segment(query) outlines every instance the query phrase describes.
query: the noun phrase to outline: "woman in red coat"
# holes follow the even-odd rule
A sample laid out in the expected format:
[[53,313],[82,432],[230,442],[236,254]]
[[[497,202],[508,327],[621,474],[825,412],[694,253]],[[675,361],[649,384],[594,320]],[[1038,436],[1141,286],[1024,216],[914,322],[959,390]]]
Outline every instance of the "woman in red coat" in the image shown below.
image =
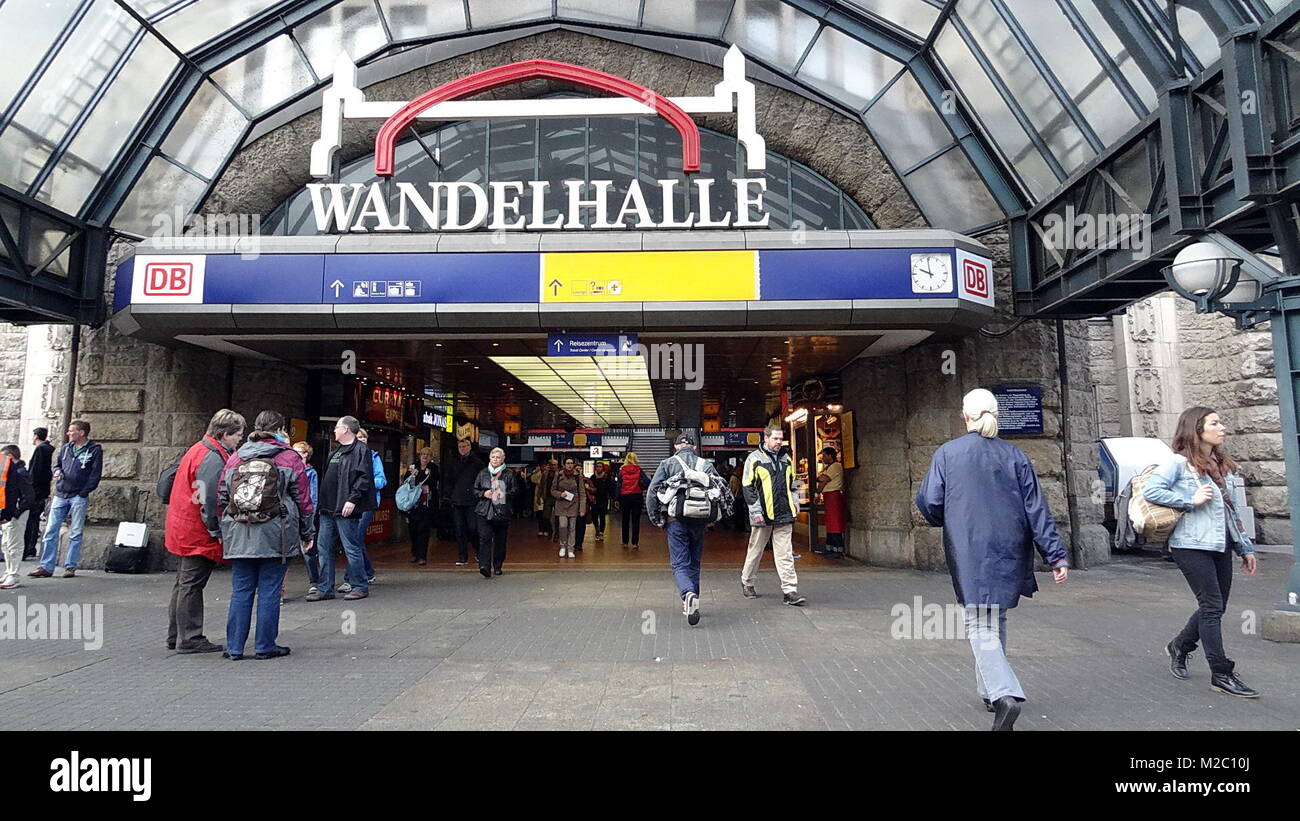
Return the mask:
[[618,488],[622,527],[622,548],[629,547],[629,528],[631,532],[630,546],[634,549],[638,548],[640,523],[644,499],[644,487],[648,485],[643,469],[639,465],[636,453],[630,452],[625,455],[624,463],[619,469]]
[[177,573],[169,607],[168,649],[175,649],[181,654],[219,652],[225,648],[209,641],[203,633],[203,592],[212,570],[222,560],[217,495],[219,480],[223,466],[242,438],[246,423],[241,414],[223,408],[213,416],[203,438],[189,448],[179,464],[172,487],[165,523],[164,541],[167,551],[179,557]]

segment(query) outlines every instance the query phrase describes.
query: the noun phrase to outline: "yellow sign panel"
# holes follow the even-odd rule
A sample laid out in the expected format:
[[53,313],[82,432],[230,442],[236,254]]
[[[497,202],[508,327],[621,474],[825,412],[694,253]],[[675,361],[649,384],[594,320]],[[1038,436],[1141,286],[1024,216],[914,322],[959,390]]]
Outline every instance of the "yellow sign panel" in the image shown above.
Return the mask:
[[753,300],[758,298],[758,253],[751,250],[724,251],[675,251],[543,253],[540,267],[542,302],[635,302]]

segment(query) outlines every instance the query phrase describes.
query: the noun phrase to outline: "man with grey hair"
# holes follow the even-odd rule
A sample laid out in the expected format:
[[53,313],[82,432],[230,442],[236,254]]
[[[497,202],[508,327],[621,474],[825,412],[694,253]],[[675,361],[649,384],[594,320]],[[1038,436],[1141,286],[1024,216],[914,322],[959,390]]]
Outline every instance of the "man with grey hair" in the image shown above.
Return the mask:
[[783,430],[780,425],[768,425],[764,430],[761,445],[748,456],[744,464],[741,483],[751,525],[749,544],[741,575],[742,593],[747,598],[758,598],[755,586],[758,568],[767,544],[770,539],[785,604],[804,607],[806,599],[798,593],[793,551],[793,524],[799,515],[799,503],[791,457],[782,452]]
[[368,580],[364,571],[363,534],[361,530],[361,515],[375,506],[372,458],[368,447],[358,441],[359,421],[353,416],[343,416],[337,420],[333,433],[338,445],[329,456],[327,469],[319,484],[318,501],[320,520],[317,542],[320,565],[320,582],[317,592],[305,596],[305,601],[313,602],[335,598],[334,585],[335,570],[334,561],[335,551],[341,543],[347,559],[346,580],[351,588],[343,600],[368,598]]

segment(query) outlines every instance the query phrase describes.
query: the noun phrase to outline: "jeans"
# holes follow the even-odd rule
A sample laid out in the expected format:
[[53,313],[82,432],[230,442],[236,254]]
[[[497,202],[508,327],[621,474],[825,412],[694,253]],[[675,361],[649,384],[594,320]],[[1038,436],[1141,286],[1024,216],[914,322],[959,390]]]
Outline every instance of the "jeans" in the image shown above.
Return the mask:
[[463,563],[468,562],[470,545],[475,542],[478,532],[474,510],[472,506],[453,505],[453,513],[456,537],[458,545],[458,562]]
[[[639,544],[639,531],[641,520],[641,514],[644,498],[641,493],[620,495],[620,504],[622,528],[622,543],[635,545]],[[629,526],[631,530],[631,537],[629,541]]]
[[606,524],[607,509],[603,507],[593,507],[591,511],[593,525],[598,536],[603,535]]
[[41,518],[44,514],[49,502],[49,497],[37,497],[29,513],[24,536],[24,543],[23,558],[35,556],[36,548],[41,532]]
[[707,522],[703,521],[694,522],[672,519],[667,522],[665,529],[668,539],[670,560],[679,594],[683,599],[688,591],[699,595],[700,589],[700,576],[703,542]]
[[65,563],[66,568],[75,569],[82,547],[83,534],[88,498],[79,496],[65,497],[55,495],[51,505],[44,540],[43,548],[39,564],[45,571],[53,573],[57,559],[61,526],[70,513],[70,533],[69,548]]
[[277,645],[280,610],[280,593],[287,566],[280,558],[259,559],[231,559],[232,571],[232,590],[229,608],[226,635],[226,653],[242,656],[250,630],[254,595],[257,599],[257,617],[254,653],[267,653],[273,651]]
[[1005,696],[1010,696],[1020,701],[1026,700],[1022,688],[1006,657],[1006,610],[994,605],[968,605],[965,609],[965,630],[975,658],[977,691],[982,699],[994,702]]
[[216,562],[202,555],[188,555],[178,557],[178,567],[169,606],[168,643],[184,649],[197,644],[206,639],[203,632],[204,610],[203,592]]
[[1221,631],[1221,623],[1231,588],[1233,569],[1233,555],[1229,550],[1217,551],[1181,548],[1172,548],[1171,552],[1175,562],[1183,573],[1198,602],[1198,607],[1174,641],[1174,648],[1185,653],[1194,651],[1200,643],[1204,648],[1211,671],[1217,674],[1231,674],[1235,668],[1234,662],[1226,656]]
[[374,511],[366,511],[361,514],[360,521],[360,527],[361,541],[365,578],[368,580],[374,576],[373,566],[366,545],[366,534],[374,515]]
[[575,517],[569,516],[562,516],[557,517],[558,525],[558,538],[561,549],[568,550],[573,550],[575,537],[574,528]]
[[328,598],[334,597],[335,557],[340,541],[347,560],[347,568],[345,578],[355,592],[368,592],[368,576],[364,575],[364,552],[359,518],[344,518],[327,514],[321,514],[318,538],[320,574],[319,593]]
[[478,566],[482,569],[501,570],[506,555],[509,520],[505,519],[489,522],[485,519],[476,515],[479,539],[477,550]]

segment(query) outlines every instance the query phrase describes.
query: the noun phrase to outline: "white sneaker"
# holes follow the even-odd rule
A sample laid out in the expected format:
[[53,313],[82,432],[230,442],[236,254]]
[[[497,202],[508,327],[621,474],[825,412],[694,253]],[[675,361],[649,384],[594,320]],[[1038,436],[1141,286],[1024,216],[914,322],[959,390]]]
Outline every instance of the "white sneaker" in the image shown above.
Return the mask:
[[684,611],[687,617],[688,623],[692,626],[697,625],[700,619],[699,604],[699,598],[694,592],[688,592],[685,597],[684,602]]
[[348,582],[344,582],[336,587],[336,592],[341,593],[348,593],[352,591],[352,586]]
[[319,590],[317,585],[310,585],[308,594],[318,594]]
[[19,587],[20,585],[19,577],[15,574],[10,574],[3,577],[3,581],[0,581],[0,589],[7,589]]
[[561,559],[566,557],[566,551],[564,548],[560,548],[558,555]]
[[369,584],[373,584],[376,582],[377,576],[373,575],[368,578],[367,583]]
[[568,550],[567,553],[567,558],[575,558],[575,554],[573,550]]

